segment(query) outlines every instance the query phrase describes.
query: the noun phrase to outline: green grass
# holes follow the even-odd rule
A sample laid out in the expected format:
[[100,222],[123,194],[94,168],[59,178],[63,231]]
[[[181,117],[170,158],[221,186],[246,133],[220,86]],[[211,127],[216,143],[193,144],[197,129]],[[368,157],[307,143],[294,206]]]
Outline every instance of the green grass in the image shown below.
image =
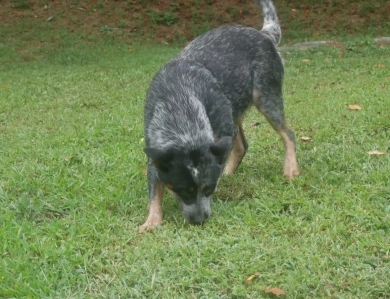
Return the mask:
[[[365,40],[347,40],[347,50],[327,48],[283,53],[286,69],[284,93],[287,120],[296,133],[301,176],[289,183],[282,176],[283,148],[278,136],[257,112],[250,111],[245,125],[250,149],[236,176],[223,178],[213,204],[213,216],[205,226],[195,227],[185,224],[175,201],[167,194],[164,203],[164,224],[153,233],[138,234],[137,229],[147,217],[146,177],[143,173],[146,163],[143,151],[143,104],[146,90],[155,71],[180,50],[168,47],[141,45],[128,46],[109,40],[90,40],[55,31],[58,40],[37,43],[3,38],[0,74],[0,298],[266,298],[265,289],[276,287],[286,290],[288,298],[390,298],[390,238],[390,187],[389,48],[380,48]],[[388,153],[383,156],[371,156],[366,153],[374,148]],[[348,104],[360,104],[362,111],[349,111]],[[244,281],[254,273],[260,274],[249,286]],[[312,137],[310,142],[300,141],[301,136]],[[13,51],[23,48],[22,53]]]

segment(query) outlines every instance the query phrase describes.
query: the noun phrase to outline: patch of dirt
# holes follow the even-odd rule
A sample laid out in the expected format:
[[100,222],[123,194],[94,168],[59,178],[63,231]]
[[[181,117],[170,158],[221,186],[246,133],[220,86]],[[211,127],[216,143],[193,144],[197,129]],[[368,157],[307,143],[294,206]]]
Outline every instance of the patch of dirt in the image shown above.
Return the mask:
[[[116,0],[76,0],[72,1],[48,0],[0,0],[0,23],[6,26],[12,26],[22,21],[26,24],[33,25],[37,23],[48,22],[52,23],[54,27],[63,28],[71,32],[81,32],[94,35],[111,35],[129,42],[136,40],[153,41],[169,43],[176,42],[183,43],[188,41],[208,30],[222,24],[237,23],[260,28],[262,23],[261,13],[255,1],[251,0],[131,0],[124,1]],[[292,0],[274,0],[282,27],[284,43],[307,38],[313,40],[317,36],[337,36],[363,34],[367,33],[378,36],[384,35],[390,31],[390,0],[367,1],[357,0],[321,0],[317,1],[309,0],[304,1]]]

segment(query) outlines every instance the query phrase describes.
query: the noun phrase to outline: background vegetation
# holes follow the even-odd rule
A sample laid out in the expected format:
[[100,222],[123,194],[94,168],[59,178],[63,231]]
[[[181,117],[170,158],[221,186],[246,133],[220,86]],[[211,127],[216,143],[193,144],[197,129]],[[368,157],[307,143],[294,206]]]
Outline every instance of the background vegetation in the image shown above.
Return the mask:
[[[25,29],[31,31],[36,25],[48,22],[55,29],[61,28],[71,32],[83,32],[83,38],[88,39],[89,35],[109,35],[130,43],[135,39],[152,42],[178,43],[182,44],[208,30],[221,24],[232,23],[238,23],[260,28],[262,21],[256,1],[238,0],[139,0],[117,1],[96,0],[90,1],[81,0],[73,1],[27,0],[1,0],[0,5],[0,20],[3,27],[23,22],[27,25]],[[379,36],[390,33],[390,1],[386,0],[367,1],[363,0],[308,0],[304,1],[290,0],[274,0],[281,22],[285,44],[297,40],[308,39],[312,40],[317,38],[369,34]]]

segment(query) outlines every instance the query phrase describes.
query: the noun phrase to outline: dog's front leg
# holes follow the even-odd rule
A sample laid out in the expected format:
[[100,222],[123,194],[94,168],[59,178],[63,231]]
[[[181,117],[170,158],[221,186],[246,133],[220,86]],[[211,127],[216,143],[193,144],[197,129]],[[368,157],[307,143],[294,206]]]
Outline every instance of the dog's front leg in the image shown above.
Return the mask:
[[147,219],[144,224],[139,227],[139,233],[151,230],[158,226],[162,223],[162,219],[163,215],[162,210],[162,202],[164,191],[164,184],[158,179],[157,175],[157,171],[153,165],[149,163],[148,172],[148,187],[150,203],[149,204],[149,214]]
[[224,170],[224,175],[229,175],[234,174],[234,173],[242,161],[247,151],[248,147],[248,143],[244,134],[244,132],[242,126],[243,117],[241,117],[236,121],[236,125],[238,129],[233,145],[230,155],[229,161]]

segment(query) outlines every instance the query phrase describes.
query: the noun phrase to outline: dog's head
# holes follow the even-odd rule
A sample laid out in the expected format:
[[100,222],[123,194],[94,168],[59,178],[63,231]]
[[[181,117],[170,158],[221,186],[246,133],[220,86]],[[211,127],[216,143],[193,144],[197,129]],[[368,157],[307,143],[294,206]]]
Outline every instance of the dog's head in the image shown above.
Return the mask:
[[146,147],[144,150],[157,169],[159,179],[169,190],[172,195],[178,199],[183,215],[187,222],[191,224],[201,224],[211,215],[211,201],[212,195],[215,191],[225,163],[228,157],[232,143],[232,138],[227,136],[221,138],[216,142],[206,146],[192,150],[185,150],[173,148],[161,149]]

